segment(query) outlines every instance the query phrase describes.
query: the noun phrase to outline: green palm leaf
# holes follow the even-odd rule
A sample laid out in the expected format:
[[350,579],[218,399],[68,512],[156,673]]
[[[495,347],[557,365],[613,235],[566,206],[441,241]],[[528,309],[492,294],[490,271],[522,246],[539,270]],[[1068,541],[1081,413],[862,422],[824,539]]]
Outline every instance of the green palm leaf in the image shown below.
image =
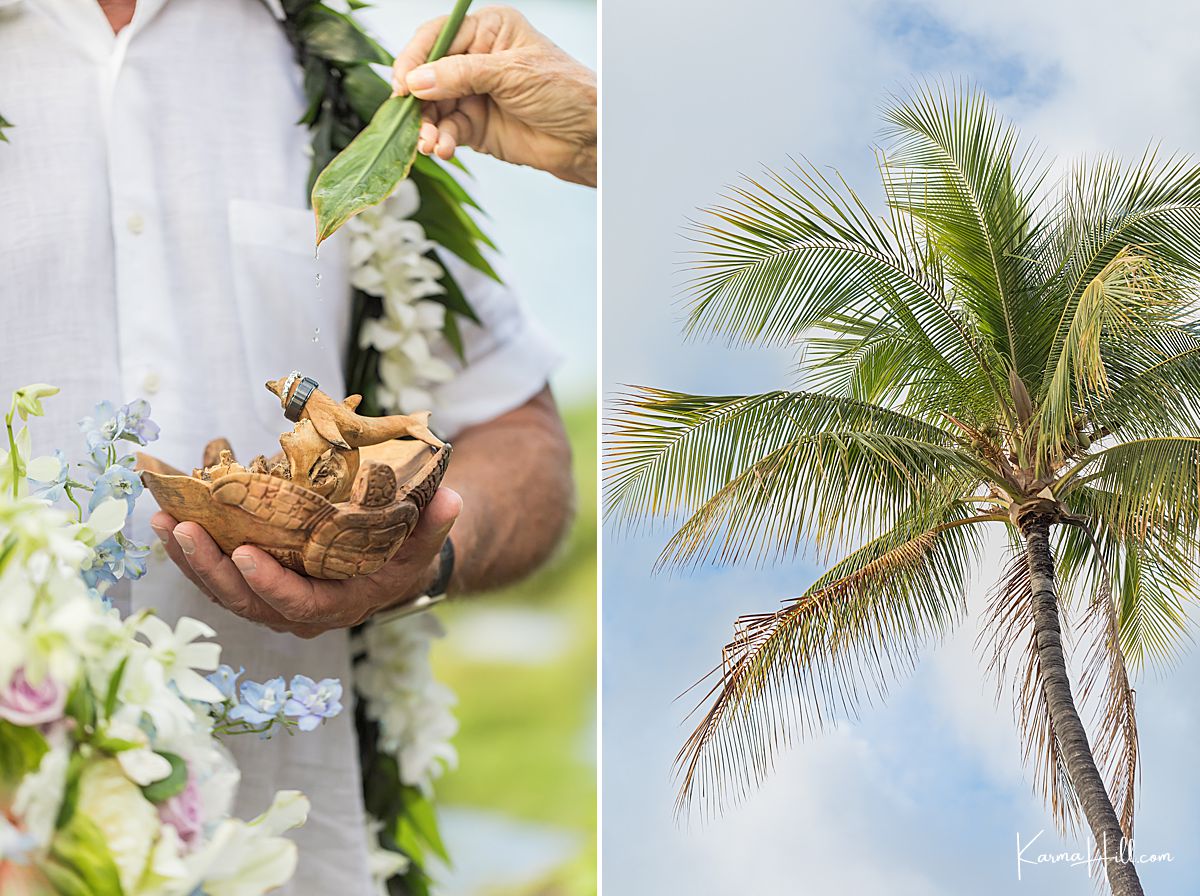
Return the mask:
[[734,560],[751,553],[778,558],[799,547],[806,536],[832,550],[852,535],[886,527],[936,482],[954,480],[960,492],[968,493],[986,473],[944,430],[889,410],[849,399],[809,393],[778,392],[751,396],[702,396],[643,389],[621,400],[611,421],[606,481],[607,512],[628,519],[651,515],[685,520],[661,557],[664,563],[679,564],[705,559],[719,545],[722,560]]
[[887,325],[891,337],[921,369],[936,370],[939,378],[959,382],[961,396],[992,395],[989,410],[994,414],[1003,364],[975,334],[971,323],[942,291],[940,261],[911,245],[912,235],[873,219],[853,192],[806,166],[796,164],[788,177],[768,172],[769,183],[749,182],[731,193],[728,204],[709,210],[712,221],[694,227],[695,241],[701,248],[688,289],[694,294],[687,325],[688,334],[722,334],[741,343],[788,344],[819,329],[837,330],[847,319]]
[[1031,198],[1046,169],[1037,167],[1031,149],[1021,149],[1015,128],[1003,121],[980,91],[958,86],[946,90],[917,92],[905,102],[897,102],[884,111],[890,145],[882,157],[881,172],[889,205],[923,223],[926,237],[937,250],[959,298],[1008,365],[1023,377],[1033,364],[1027,332],[1039,300],[1023,274],[1028,264],[1023,252],[1028,233],[1036,227],[1037,204]]

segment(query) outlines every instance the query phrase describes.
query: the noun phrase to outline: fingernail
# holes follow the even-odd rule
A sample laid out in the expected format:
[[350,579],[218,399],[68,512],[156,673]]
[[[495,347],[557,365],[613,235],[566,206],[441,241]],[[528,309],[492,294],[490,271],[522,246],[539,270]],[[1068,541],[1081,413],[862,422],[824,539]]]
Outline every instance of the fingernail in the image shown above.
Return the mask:
[[422,66],[410,72],[407,78],[407,84],[411,90],[425,90],[433,88],[436,83],[436,74],[434,70],[431,66]]
[[231,555],[234,563],[243,574],[251,573],[255,570],[256,566],[254,559],[248,555],[235,554]]
[[161,527],[152,525],[151,528],[159,539],[164,545],[167,544],[170,533],[170,531],[164,527]]
[[195,542],[190,536],[176,532],[173,533],[176,541],[185,555],[192,555],[195,550]]

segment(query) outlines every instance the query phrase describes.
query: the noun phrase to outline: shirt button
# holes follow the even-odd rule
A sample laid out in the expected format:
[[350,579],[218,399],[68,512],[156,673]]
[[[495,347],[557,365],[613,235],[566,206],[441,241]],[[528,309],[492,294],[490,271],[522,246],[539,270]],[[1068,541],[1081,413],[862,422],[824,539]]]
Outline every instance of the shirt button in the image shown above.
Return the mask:
[[144,231],[145,223],[143,216],[138,213],[132,213],[127,220],[127,228],[130,233],[135,235],[139,235]]
[[156,394],[159,390],[161,386],[161,379],[159,374],[154,371],[150,371],[144,377],[142,381],[142,388],[145,393],[151,395]]

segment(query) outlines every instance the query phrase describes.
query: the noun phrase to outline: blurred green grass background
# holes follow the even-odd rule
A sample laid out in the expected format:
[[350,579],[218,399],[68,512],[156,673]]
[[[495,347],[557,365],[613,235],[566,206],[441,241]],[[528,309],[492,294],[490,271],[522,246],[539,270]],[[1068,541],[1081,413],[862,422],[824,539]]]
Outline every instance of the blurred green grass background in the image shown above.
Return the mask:
[[434,646],[434,674],[458,693],[458,767],[438,782],[437,795],[443,831],[455,866],[438,875],[438,892],[450,896],[587,896],[596,894],[596,541],[597,411],[593,400],[562,408],[573,450],[577,505],[572,531],[554,559],[534,577],[514,588],[449,605],[439,613],[449,635]]

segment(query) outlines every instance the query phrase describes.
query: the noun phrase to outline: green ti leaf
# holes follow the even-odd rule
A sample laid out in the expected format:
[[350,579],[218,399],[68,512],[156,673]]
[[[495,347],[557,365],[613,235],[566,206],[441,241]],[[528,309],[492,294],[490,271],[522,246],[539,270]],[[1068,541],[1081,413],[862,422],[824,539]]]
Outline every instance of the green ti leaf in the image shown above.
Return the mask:
[[367,34],[348,16],[317,3],[303,16],[301,27],[306,48],[313,55],[341,65],[353,65],[361,63],[391,64],[393,60],[390,54]]
[[[391,97],[382,104],[367,126],[318,176],[312,192],[312,204],[317,220],[317,243],[324,241],[356,214],[383,201],[410,172],[416,153],[420,124],[420,101],[411,95],[407,97]],[[436,61],[447,51],[470,5],[470,0],[457,0],[454,9],[443,28],[429,56],[429,61]]]

